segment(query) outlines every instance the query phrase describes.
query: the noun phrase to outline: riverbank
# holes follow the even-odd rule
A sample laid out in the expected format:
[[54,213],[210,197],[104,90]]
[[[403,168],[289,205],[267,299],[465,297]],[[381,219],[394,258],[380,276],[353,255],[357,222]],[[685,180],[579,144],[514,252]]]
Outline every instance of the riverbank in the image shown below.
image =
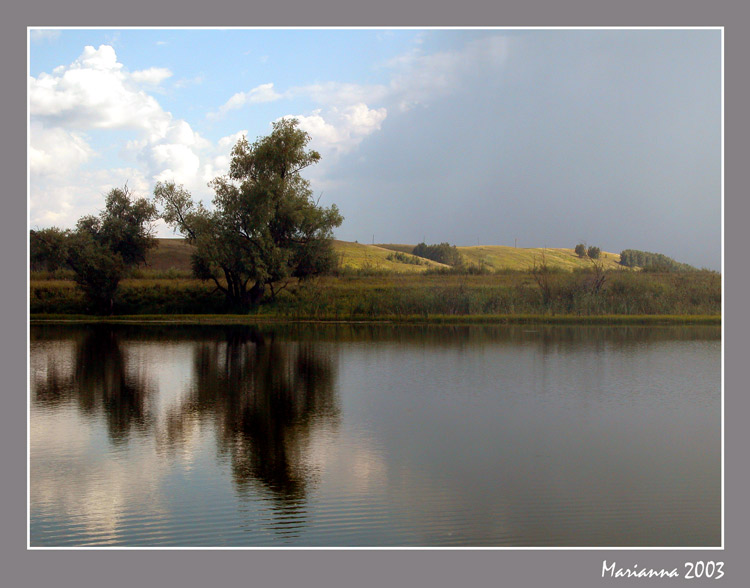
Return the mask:
[[[113,315],[104,320],[173,321],[281,321],[451,323],[540,323],[665,324],[719,324],[721,319],[721,275],[711,272],[667,273],[663,274],[622,271],[605,273],[603,282],[599,283],[591,272],[559,272],[540,277],[527,272],[513,272],[484,275],[429,275],[329,276],[302,283],[292,283],[249,313],[240,314],[227,307],[225,297],[210,284],[191,279],[129,279],[121,284],[113,308]],[[30,286],[29,308],[33,320],[79,320],[94,320],[79,289],[69,280],[32,280]]]

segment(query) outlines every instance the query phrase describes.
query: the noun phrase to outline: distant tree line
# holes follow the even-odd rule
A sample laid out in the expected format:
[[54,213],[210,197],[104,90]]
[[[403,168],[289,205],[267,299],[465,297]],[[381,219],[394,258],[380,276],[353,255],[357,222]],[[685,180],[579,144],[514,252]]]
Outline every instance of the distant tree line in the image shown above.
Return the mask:
[[413,255],[448,265],[453,266],[458,266],[462,264],[462,259],[457,247],[446,242],[432,245],[428,245],[421,241],[412,251]]
[[688,264],[678,262],[671,258],[662,254],[630,249],[625,249],[620,254],[620,264],[629,267],[639,267],[646,271],[695,271],[696,268]]

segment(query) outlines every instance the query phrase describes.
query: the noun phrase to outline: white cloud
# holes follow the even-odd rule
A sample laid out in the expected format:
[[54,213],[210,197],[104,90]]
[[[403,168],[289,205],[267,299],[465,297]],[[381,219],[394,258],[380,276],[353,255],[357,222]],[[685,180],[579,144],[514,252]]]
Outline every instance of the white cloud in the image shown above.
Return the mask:
[[[113,187],[128,181],[131,188],[139,185],[141,195],[148,195],[155,179],[173,179],[199,191],[206,191],[206,183],[201,162],[203,154],[211,149],[211,144],[194,131],[186,121],[175,118],[161,107],[156,99],[140,88],[145,85],[157,85],[172,75],[168,69],[155,67],[130,73],[123,67],[111,46],[103,45],[96,49],[88,45],[73,63],[29,79],[29,95],[31,119],[29,153],[31,180],[31,222],[71,227],[81,215],[93,213],[103,205],[103,195]],[[82,171],[81,166],[97,155],[86,134],[88,130],[118,130],[132,133],[132,138],[125,141],[119,156],[132,161],[133,166],[97,171]]]
[[312,139],[312,146],[325,154],[336,155],[350,151],[354,148],[368,135],[380,129],[382,123],[387,116],[386,108],[371,109],[364,103],[356,103],[343,108],[334,107],[324,113],[320,110],[314,111],[310,116],[300,115],[293,116],[300,121],[300,128],[308,132]]
[[69,66],[56,68],[52,75],[43,73],[37,78],[29,77],[29,99],[31,116],[45,119],[63,127],[125,129],[152,129],[156,127],[166,128],[172,116],[163,110],[155,99],[137,88],[133,75],[123,71],[123,66],[117,60],[114,50],[109,46],[102,45],[97,49],[87,46],[81,56]]
[[157,85],[174,74],[167,68],[152,67],[145,70],[136,71],[131,74],[131,78],[134,82],[149,85]]
[[138,168],[116,168],[103,170],[81,170],[53,175],[33,174],[30,188],[31,203],[29,217],[31,227],[42,227],[55,226],[63,228],[73,228],[80,217],[89,214],[94,214],[103,208],[105,196],[112,188],[121,187],[126,183],[137,197],[149,196],[153,183]]
[[282,98],[282,95],[277,93],[274,89],[274,83],[268,83],[257,86],[248,92],[239,92],[230,97],[228,101],[220,107],[216,113],[209,113],[208,118],[219,118],[225,115],[228,111],[239,109],[248,104],[254,104],[274,101]]
[[57,176],[66,174],[72,169],[76,169],[94,156],[94,152],[81,133],[69,132],[61,128],[46,129],[41,123],[33,123],[29,148],[29,156],[30,172],[36,176]]

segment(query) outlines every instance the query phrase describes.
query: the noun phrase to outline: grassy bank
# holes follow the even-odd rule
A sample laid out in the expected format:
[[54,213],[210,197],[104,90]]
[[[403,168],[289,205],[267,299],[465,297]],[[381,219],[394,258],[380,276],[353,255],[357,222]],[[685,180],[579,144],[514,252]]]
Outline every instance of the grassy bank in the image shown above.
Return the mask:
[[[450,323],[475,322],[590,322],[640,324],[661,323],[718,322],[721,312],[721,276],[711,272],[671,273],[661,274],[615,271],[607,272],[603,284],[596,285],[596,275],[590,272],[553,272],[541,279],[528,272],[509,272],[484,275],[424,274],[354,275],[321,278],[302,284],[293,284],[249,314],[240,316],[242,320],[386,321]],[[180,279],[131,279],[123,282],[114,307],[114,317],[155,317],[183,320],[185,315],[233,317],[222,296],[212,285],[195,280]],[[85,301],[73,282],[64,280],[35,280],[31,282],[30,309],[33,318],[89,315]]]

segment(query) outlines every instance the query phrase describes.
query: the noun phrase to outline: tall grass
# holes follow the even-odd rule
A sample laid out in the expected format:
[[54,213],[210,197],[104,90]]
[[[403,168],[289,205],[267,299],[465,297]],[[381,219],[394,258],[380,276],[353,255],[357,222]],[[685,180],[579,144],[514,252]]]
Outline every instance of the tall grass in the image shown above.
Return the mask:
[[[386,273],[372,268],[342,271],[337,277],[326,277],[292,285],[254,311],[262,316],[295,319],[316,319],[361,320],[386,317],[423,317],[502,316],[517,315],[586,317],[620,315],[721,315],[721,275],[705,271],[658,274],[626,271],[612,271],[599,274],[592,270],[571,272],[549,271],[542,282],[531,272],[509,272],[467,275],[448,272],[432,275],[414,275]],[[114,313],[124,315],[153,314],[210,314],[233,312],[225,304],[224,297],[209,284],[187,279],[141,280],[128,279],[123,282],[115,302]],[[31,283],[30,306],[31,314],[86,314],[88,310],[82,297],[71,281],[37,281]]]

